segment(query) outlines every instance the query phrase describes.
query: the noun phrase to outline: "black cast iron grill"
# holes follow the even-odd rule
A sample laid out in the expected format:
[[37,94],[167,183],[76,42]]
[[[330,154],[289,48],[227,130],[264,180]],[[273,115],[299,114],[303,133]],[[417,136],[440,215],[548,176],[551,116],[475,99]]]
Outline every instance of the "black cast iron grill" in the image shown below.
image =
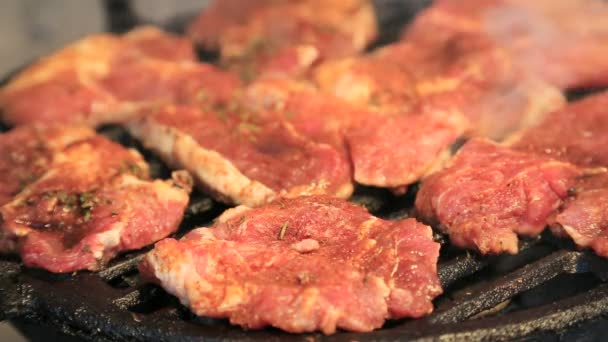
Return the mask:
[[[366,334],[342,332],[329,336],[318,334],[292,335],[273,329],[247,331],[231,325],[225,320],[197,317],[160,287],[142,283],[136,267],[147,249],[125,254],[112,262],[109,267],[99,273],[81,272],[65,276],[23,267],[17,258],[0,257],[0,320],[12,319],[51,327],[61,332],[91,340],[104,341],[130,340],[134,341],[169,340],[192,341],[213,340],[265,341],[282,339],[351,341],[374,340],[543,340],[599,340],[608,333],[608,262],[588,252],[576,251],[571,243],[558,240],[546,234],[536,239],[523,241],[519,255],[486,258],[451,247],[440,233],[435,236],[442,245],[439,267],[439,274],[445,293],[435,300],[435,312],[429,316],[418,320],[407,319],[387,322],[382,329]],[[383,190],[359,187],[351,200],[365,206],[376,215],[390,219],[402,218],[410,214],[416,189],[398,198]],[[392,41],[402,24],[429,1],[423,0],[406,2],[391,0],[376,2],[383,33],[380,42]],[[195,227],[208,224],[227,207],[195,192],[179,231],[173,235],[179,237]],[[168,169],[152,154],[145,150],[120,127],[101,127],[100,132],[124,145],[140,149],[150,164],[154,177],[168,177]],[[107,9],[120,12],[110,16],[110,32],[124,31],[138,22],[123,1],[107,0]],[[174,28],[184,27],[184,20],[169,23]],[[585,94],[579,91],[574,96],[579,97]]]

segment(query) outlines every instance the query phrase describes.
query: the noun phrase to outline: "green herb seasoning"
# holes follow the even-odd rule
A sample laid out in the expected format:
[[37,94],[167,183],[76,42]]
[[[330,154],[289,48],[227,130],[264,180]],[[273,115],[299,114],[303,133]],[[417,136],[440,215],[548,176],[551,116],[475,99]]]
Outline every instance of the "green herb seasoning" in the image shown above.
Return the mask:
[[283,240],[287,229],[288,227],[288,222],[285,222],[281,227],[278,238],[279,240]]
[[288,110],[284,112],[284,115],[289,119],[293,119],[295,116],[295,112],[291,110]]
[[242,131],[248,131],[254,133],[259,133],[261,130],[262,129],[258,126],[254,124],[246,122],[242,122],[238,125],[238,129]]

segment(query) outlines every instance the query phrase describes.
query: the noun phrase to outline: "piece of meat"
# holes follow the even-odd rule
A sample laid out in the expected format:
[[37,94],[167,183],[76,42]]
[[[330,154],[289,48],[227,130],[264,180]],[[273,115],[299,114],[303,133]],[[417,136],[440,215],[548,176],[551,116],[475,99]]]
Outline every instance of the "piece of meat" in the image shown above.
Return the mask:
[[38,179],[47,169],[51,163],[56,153],[60,152],[71,143],[89,138],[95,134],[93,130],[83,127],[69,127],[54,125],[48,126],[24,126],[0,135],[0,182],[0,206],[11,201],[15,195],[28,185]]
[[352,104],[383,113],[392,113],[401,114],[410,112],[418,102],[419,98],[415,88],[415,81],[411,74],[399,64],[369,57],[351,57],[324,63],[314,70],[314,79],[322,92],[334,95]]
[[219,41],[222,63],[241,75],[242,79],[249,81],[261,75],[284,75],[297,76],[304,75],[315,62],[352,55],[360,52],[376,37],[377,31],[373,7],[370,1],[364,0],[334,1],[303,0],[301,1],[278,1],[269,6],[246,5],[257,8],[246,19],[223,29]]
[[296,333],[319,330],[326,334],[334,333],[337,328],[354,331],[369,331],[381,327],[386,319],[397,319],[405,317],[420,317],[430,313],[433,308],[431,300],[442,292],[436,271],[439,245],[433,241],[431,228],[411,219],[387,221],[372,216],[363,208],[336,198],[313,196],[290,199],[279,199],[266,206],[255,209],[240,207],[229,210],[220,217],[213,227],[194,230],[180,240],[166,239],[156,244],[155,248],[145,256],[139,268],[145,278],[160,285],[177,297],[197,315],[230,319],[231,323],[251,329],[273,326],[286,331]]
[[353,164],[355,181],[361,184],[381,187],[396,188],[403,187],[416,182],[439,167],[448,159],[450,146],[468,129],[468,120],[458,113],[438,112],[425,114],[392,116],[383,118],[374,117],[363,121],[352,127],[346,134],[346,138]]
[[[73,43],[27,67],[10,80],[8,84],[0,89],[0,107],[2,111],[2,120],[12,125],[20,125],[32,123],[74,123],[94,126],[105,123],[121,122],[130,114],[141,104],[118,100],[112,91],[99,82],[112,73],[114,68],[140,61],[146,65],[160,65],[159,69],[149,68],[144,72],[162,73],[166,69],[161,66],[174,63],[194,63],[195,57],[190,43],[184,38],[171,35],[150,27],[142,27],[122,36],[103,34],[93,35]],[[155,77],[162,78],[162,74]]]
[[518,249],[517,235],[536,236],[545,228],[549,216],[554,214],[568,193],[580,171],[574,165],[547,158],[512,150],[483,139],[476,138],[466,143],[451,161],[447,167],[425,179],[418,193],[415,205],[418,215],[428,223],[438,223],[456,246],[477,249],[481,254],[517,253]]
[[219,41],[224,32],[233,27],[240,25],[250,17],[256,11],[274,4],[284,3],[288,0],[215,0],[208,4],[194,20],[190,24],[187,29],[187,34],[198,44],[209,50],[216,50],[220,48]]
[[512,139],[511,146],[515,149],[547,156],[556,159],[573,163],[582,167],[608,167],[608,125],[608,92],[603,92],[572,103],[560,110],[550,114],[539,124],[522,132],[517,138]]
[[426,113],[423,108],[415,113],[402,114],[374,112],[330,95],[316,92],[301,82],[281,80],[259,80],[248,86],[245,92],[245,105],[257,108],[275,109],[299,131],[314,141],[331,144],[352,160],[354,169],[354,179],[361,184],[382,187],[399,188],[414,183],[440,165],[447,159],[449,147],[468,129],[468,122],[462,115],[456,112],[433,111]]
[[414,82],[413,87],[420,105],[430,109],[463,113],[471,122],[471,134],[484,136],[499,140],[509,137],[513,133],[537,123],[549,112],[565,105],[565,98],[559,89],[532,75],[514,63],[507,51],[488,39],[481,36],[462,34],[453,36],[438,47],[428,48],[407,41],[389,46],[375,53],[374,60],[376,64],[396,63],[409,73]]
[[219,199],[227,202],[257,206],[279,195],[294,196],[305,194],[328,194],[343,198],[349,197],[353,190],[349,161],[331,146],[312,142],[299,134],[292,126],[275,115],[267,117],[244,111],[205,111],[195,107],[179,106],[167,106],[152,114],[147,114],[129,125],[130,132],[142,141],[144,145],[156,151],[168,164],[191,171],[200,186],[209,191]]
[[569,236],[579,246],[593,249],[595,253],[603,257],[608,257],[608,172],[605,171],[598,174],[581,177],[576,184],[571,190],[572,197],[568,199],[560,211],[551,227],[553,233],[559,236],[564,237]]
[[197,105],[210,109],[220,108],[229,104],[240,85],[239,80],[231,74],[222,71],[212,65],[192,62],[182,62],[178,63],[149,59],[141,59],[124,62],[113,67],[112,72],[100,80],[100,85],[109,92],[119,101],[137,107],[148,107],[174,103]]
[[570,195],[551,225],[552,232],[559,237],[571,237],[578,246],[591,248],[599,255],[608,257],[608,216],[604,215],[608,207],[608,177],[605,169],[608,165],[608,154],[605,148],[608,143],[608,93],[602,93],[584,98],[548,115],[541,123],[524,131],[509,142],[512,148],[574,164],[587,169],[570,190]]
[[308,137],[313,141],[330,144],[348,156],[344,135],[353,125],[373,115],[368,110],[357,107],[331,95],[321,93],[313,86],[306,82],[290,79],[281,78],[277,79],[265,79],[254,82],[246,87],[242,98],[238,100],[241,106],[260,112],[269,111],[280,114],[295,127],[298,132]]
[[30,184],[11,201],[0,208],[0,214],[2,218],[0,245],[1,251],[7,253],[18,252],[26,266],[43,268],[52,272],[63,273],[85,269],[97,271],[119,252],[143,247],[169,235],[177,229],[189,199],[191,181],[188,174],[183,172],[175,172],[171,181],[149,181],[147,164],[136,151],[126,149],[98,135],[73,143],[55,155],[52,162],[39,179]]
[[608,25],[605,19],[608,14],[608,6],[603,0],[544,0],[536,1],[514,0],[440,0],[417,16],[413,23],[405,29],[404,40],[433,49],[442,45],[456,35],[464,33],[469,34],[483,35],[508,51],[516,63],[531,73],[552,84],[564,89],[604,85],[608,84],[608,61],[602,57],[608,54],[608,46],[604,43],[608,34]]
[[167,61],[196,61],[197,57],[191,42],[183,37],[166,32],[152,26],[140,26],[128,32],[120,37],[123,42],[123,50],[116,52],[120,55],[125,55],[121,58],[150,58]]

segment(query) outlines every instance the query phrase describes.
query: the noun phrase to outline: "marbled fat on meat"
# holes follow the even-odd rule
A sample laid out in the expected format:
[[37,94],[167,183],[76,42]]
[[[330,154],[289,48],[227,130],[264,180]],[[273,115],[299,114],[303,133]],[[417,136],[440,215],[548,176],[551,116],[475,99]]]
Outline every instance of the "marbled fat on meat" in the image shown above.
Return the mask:
[[423,183],[418,193],[415,205],[418,215],[428,222],[438,223],[456,246],[479,250],[483,254],[496,254],[506,252],[513,254],[518,251],[518,240],[517,235],[536,236],[544,229],[550,216],[555,214],[580,172],[574,165],[543,157],[511,150],[486,140],[477,138],[466,143],[446,168],[428,177]]
[[313,196],[290,199],[279,199],[263,207],[252,209],[241,207],[229,210],[220,217],[213,227],[193,230],[181,240],[167,239],[157,243],[154,249],[146,255],[140,267],[141,274],[149,280],[159,284],[176,296],[197,315],[230,319],[231,323],[254,329],[272,326],[295,333],[319,330],[327,334],[334,333],[337,328],[354,331],[369,331],[381,327],[386,319],[423,316],[429,314],[433,308],[431,300],[442,292],[436,272],[439,246],[432,238],[431,228],[411,219],[388,221],[373,217],[363,208],[336,198]]
[[39,267],[56,273],[70,272],[83,269],[98,270],[119,252],[140,248],[165,237],[177,229],[188,201],[191,182],[189,175],[182,172],[174,172],[174,179],[169,181],[149,181],[147,164],[137,152],[126,149],[100,136],[95,136],[72,143],[54,156],[46,170],[38,179],[27,186],[10,202],[0,207],[0,213],[2,217],[0,247],[4,253],[18,252],[26,266]]

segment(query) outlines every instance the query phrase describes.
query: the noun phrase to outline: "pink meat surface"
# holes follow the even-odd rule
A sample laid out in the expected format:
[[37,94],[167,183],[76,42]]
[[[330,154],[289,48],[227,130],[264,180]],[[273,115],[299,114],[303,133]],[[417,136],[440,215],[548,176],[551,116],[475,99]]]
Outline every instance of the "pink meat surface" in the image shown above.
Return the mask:
[[418,214],[427,221],[439,223],[455,245],[462,247],[476,249],[483,254],[495,254],[506,252],[513,254],[518,252],[518,240],[517,235],[536,236],[544,229],[550,215],[554,214],[565,198],[579,172],[578,168],[571,164],[547,158],[515,151],[483,139],[473,139],[465,144],[446,168],[428,177],[421,186],[415,203]]
[[520,0],[438,0],[417,16],[413,23],[405,29],[404,40],[433,49],[444,44],[456,35],[464,34],[485,36],[507,50],[517,64],[546,81],[563,89],[604,85],[608,85],[608,62],[604,57],[608,52],[608,47],[605,43],[608,32],[608,5],[603,0],[538,0],[534,1]]
[[255,206],[265,203],[278,195],[293,196],[305,194],[326,194],[346,198],[352,193],[352,180],[350,164],[345,156],[329,145],[314,142],[301,135],[287,122],[272,113],[267,115],[243,111],[207,111],[191,106],[166,106],[130,125],[131,132],[143,140],[145,145],[159,152],[168,163],[191,171],[200,185],[222,200],[233,203]]
[[437,112],[429,114],[392,116],[381,118],[372,118],[357,124],[347,132],[346,137],[354,167],[354,179],[361,184],[393,188],[403,187],[416,182],[431,172],[445,161],[449,155],[449,148],[464,133],[468,126],[467,120],[462,116],[455,113],[445,113]]
[[512,147],[519,150],[548,156],[552,158],[573,163],[583,167],[608,167],[608,108],[608,91],[599,94],[590,96],[573,103],[558,111],[551,113],[538,125],[523,132],[520,137],[512,143]]
[[556,217],[555,222],[552,227],[553,232],[560,236],[569,236],[579,246],[593,249],[599,255],[603,257],[608,257],[608,173],[604,172],[596,175],[582,177],[571,191],[572,197],[568,199],[558,215]]
[[34,182],[28,185],[10,202],[0,207],[1,222],[0,247],[4,253],[18,252],[26,266],[43,268],[56,273],[70,272],[83,269],[98,270],[119,252],[140,248],[165,237],[177,229],[188,201],[191,181],[187,174],[176,172],[170,181],[149,181],[147,165],[138,153],[126,149],[100,136],[95,136],[74,143],[55,155],[45,172]]
[[355,331],[369,331],[382,326],[385,320],[407,317],[420,317],[430,313],[433,308],[431,300],[442,292],[436,272],[439,245],[433,241],[431,229],[413,219],[387,221],[373,217],[363,208],[336,198],[313,196],[290,199],[279,199],[265,206],[254,209],[238,207],[223,214],[213,227],[194,230],[180,240],[166,239],[158,243],[144,258],[139,270],[146,278],[159,284],[176,296],[197,315],[230,319],[231,323],[254,329],[272,326],[294,333],[320,330],[329,335],[338,328]]
[[77,141],[85,139],[94,135],[94,131],[85,127],[69,127],[58,125],[48,126],[24,126],[0,135],[0,206],[7,203],[24,188],[42,176],[51,163],[56,153],[60,152],[70,144]]

